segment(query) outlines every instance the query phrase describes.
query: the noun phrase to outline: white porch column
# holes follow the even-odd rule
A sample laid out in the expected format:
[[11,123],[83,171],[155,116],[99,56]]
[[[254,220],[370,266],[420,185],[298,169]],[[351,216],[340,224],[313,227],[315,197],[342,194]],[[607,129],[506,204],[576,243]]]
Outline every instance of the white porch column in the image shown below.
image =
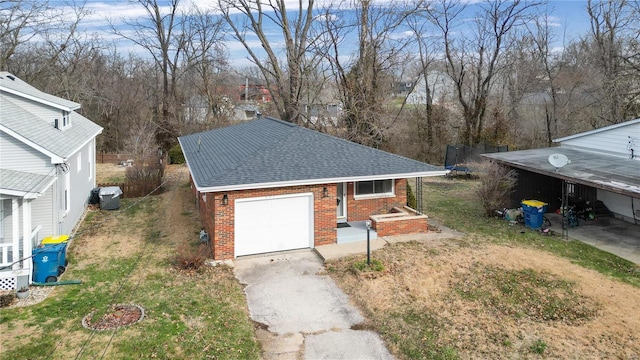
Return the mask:
[[29,274],[29,285],[32,281],[31,276],[32,278],[32,261],[31,257],[33,245],[32,233],[31,208],[31,200],[23,199],[22,207],[23,231],[22,229],[23,239],[23,248],[22,257],[25,258],[30,257],[22,262],[22,269],[30,269]]
[[20,206],[18,198],[12,198],[12,208],[11,212],[12,224],[12,263],[13,261],[12,269],[20,269],[20,264],[15,262],[20,258],[20,217],[19,208]]

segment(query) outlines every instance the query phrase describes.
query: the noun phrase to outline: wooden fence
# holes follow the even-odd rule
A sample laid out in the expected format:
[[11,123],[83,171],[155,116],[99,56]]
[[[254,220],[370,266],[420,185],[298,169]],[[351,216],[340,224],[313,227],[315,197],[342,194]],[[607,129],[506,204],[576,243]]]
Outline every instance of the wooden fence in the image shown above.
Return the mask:
[[[106,163],[119,164],[131,160],[136,160],[140,158],[135,155],[130,154],[110,153],[97,153],[96,156],[96,163]],[[163,156],[153,156],[153,155],[145,157],[143,163],[150,163],[159,162],[165,165],[168,159],[168,155],[166,154]]]
[[[103,183],[97,185],[100,187],[119,186],[123,193],[121,197],[126,198],[141,197],[151,193],[152,191],[157,190],[154,194],[158,194],[160,189],[156,190],[162,183],[165,168],[168,158],[166,154],[162,157],[157,157],[151,156],[144,159],[143,163],[152,167],[158,166],[156,174],[155,170],[150,173],[143,171],[133,176],[139,178],[129,179],[129,176],[123,183]],[[98,163],[112,163],[116,164],[136,158],[129,154],[104,153],[100,153],[95,156]]]
[[132,182],[114,183],[104,183],[98,184],[98,187],[104,187],[119,186],[123,193],[121,198],[128,198],[141,197],[151,193],[151,192],[155,190],[157,191],[153,194],[157,194],[161,191],[156,189],[162,184],[162,180],[160,176],[154,181],[150,181],[131,183]]

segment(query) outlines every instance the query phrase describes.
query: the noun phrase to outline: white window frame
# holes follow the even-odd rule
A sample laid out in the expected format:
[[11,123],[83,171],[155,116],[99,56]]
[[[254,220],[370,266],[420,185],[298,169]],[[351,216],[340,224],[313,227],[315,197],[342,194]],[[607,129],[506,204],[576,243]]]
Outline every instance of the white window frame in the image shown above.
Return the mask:
[[92,165],[94,160],[92,158],[92,142],[88,147],[88,156],[87,156],[89,175],[88,174],[88,179],[91,180],[93,176],[93,167]]
[[70,196],[70,171],[67,171],[64,176],[65,181],[63,205],[63,209],[66,215],[67,214],[68,214],[70,210],[70,205],[71,201]]
[[[395,197],[395,179],[385,179],[383,180],[369,180],[365,182],[386,181],[391,181],[391,191],[384,193],[362,194],[357,194],[358,183],[366,181],[357,181],[353,183],[354,190],[353,191],[354,195],[354,199],[369,199],[374,198]],[[375,184],[374,187],[375,190]]]
[[82,153],[80,150],[77,154],[77,172],[78,174],[81,170],[82,166]]

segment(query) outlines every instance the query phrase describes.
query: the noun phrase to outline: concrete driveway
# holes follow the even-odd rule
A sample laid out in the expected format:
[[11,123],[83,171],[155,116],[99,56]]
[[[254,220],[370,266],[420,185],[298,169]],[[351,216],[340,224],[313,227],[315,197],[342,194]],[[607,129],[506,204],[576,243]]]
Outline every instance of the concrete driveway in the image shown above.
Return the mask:
[[258,323],[257,336],[263,346],[263,359],[393,359],[377,333],[369,331],[354,330],[354,325],[362,323],[364,319],[356,308],[350,304],[347,296],[338,288],[330,277],[321,273],[324,269],[322,262],[316,253],[309,250],[238,259],[235,262],[235,273],[240,282],[244,284],[251,318]]

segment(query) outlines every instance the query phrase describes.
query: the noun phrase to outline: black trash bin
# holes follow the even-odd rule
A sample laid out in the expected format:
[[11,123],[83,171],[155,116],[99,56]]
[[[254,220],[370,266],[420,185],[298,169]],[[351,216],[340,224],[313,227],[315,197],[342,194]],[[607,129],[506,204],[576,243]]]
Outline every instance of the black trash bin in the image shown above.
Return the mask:
[[98,187],[91,190],[90,196],[88,201],[90,205],[96,205],[100,203],[99,193],[101,188]]

